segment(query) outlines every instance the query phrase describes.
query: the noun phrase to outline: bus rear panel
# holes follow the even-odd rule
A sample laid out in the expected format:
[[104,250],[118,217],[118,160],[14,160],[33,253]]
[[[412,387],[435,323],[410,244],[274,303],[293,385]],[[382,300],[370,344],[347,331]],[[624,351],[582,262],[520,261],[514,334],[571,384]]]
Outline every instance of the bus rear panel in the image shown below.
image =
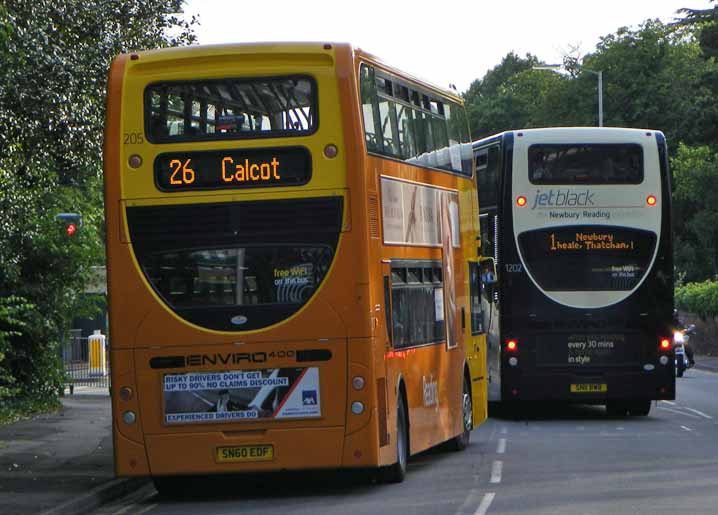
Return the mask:
[[[494,148],[501,149],[495,154],[499,193],[496,208],[483,213],[489,220],[495,216],[499,227],[494,232],[500,275],[495,309],[498,321],[494,334],[496,351],[490,359],[494,386],[492,400],[555,400],[618,405],[640,412],[653,399],[672,399],[675,395],[672,348],[661,342],[672,336],[673,282],[670,215],[671,194],[667,168],[665,140],[660,132],[647,130],[569,128],[514,131],[493,139]],[[474,144],[475,150],[490,158],[486,145]]]

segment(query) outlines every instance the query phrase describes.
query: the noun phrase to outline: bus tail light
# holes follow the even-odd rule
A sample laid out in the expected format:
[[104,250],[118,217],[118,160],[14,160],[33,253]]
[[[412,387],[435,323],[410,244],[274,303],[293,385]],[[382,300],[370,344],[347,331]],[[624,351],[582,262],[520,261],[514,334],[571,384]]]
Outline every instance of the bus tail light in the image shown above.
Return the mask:
[[506,342],[506,350],[510,352],[517,352],[518,350],[518,344],[517,340],[513,339],[511,339]]
[[365,381],[363,377],[361,376],[355,376],[352,380],[352,386],[355,390],[359,391],[363,389],[365,385]]
[[129,386],[125,386],[120,389],[119,394],[121,400],[127,402],[131,400],[132,400],[134,394],[132,388],[128,387]]
[[650,206],[655,206],[657,202],[657,200],[655,196],[653,195],[649,195],[646,199],[647,204]]
[[667,337],[661,337],[659,345],[661,350],[663,351],[667,351],[671,349],[671,339]]
[[524,207],[527,203],[527,198],[524,196],[522,195],[517,197],[516,202],[517,206],[522,207]]

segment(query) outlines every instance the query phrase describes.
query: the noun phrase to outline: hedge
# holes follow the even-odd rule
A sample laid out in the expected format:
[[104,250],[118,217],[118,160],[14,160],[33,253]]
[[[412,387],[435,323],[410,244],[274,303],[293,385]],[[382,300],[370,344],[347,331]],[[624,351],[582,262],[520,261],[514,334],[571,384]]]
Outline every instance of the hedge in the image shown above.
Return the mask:
[[718,282],[712,281],[707,281],[699,283],[689,283],[675,289],[675,302],[678,309],[696,314],[703,319],[712,318],[718,316]]

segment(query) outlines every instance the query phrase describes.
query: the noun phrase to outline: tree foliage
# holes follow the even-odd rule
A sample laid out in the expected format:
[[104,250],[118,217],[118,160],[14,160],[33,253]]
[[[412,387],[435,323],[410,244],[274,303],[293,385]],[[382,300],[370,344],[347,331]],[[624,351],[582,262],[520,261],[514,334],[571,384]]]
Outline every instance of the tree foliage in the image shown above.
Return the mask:
[[701,49],[706,57],[718,58],[718,6],[707,9],[699,9],[683,8],[678,11],[686,16],[676,24],[694,27],[699,28],[698,39]]
[[564,66],[569,73],[561,75],[545,70],[532,70],[540,61],[531,54],[522,59],[511,52],[481,79],[474,81],[465,95],[473,136],[482,137],[507,129],[546,126],[596,126],[598,119],[598,81],[595,72],[602,71],[603,77],[604,125],[612,126],[656,128],[664,130],[672,146],[681,141],[692,144],[713,142],[718,135],[718,108],[712,86],[706,78],[718,71],[715,63],[704,60],[692,29],[684,26],[668,26],[656,20],[648,20],[636,29],[621,28],[601,39],[594,52],[578,59],[574,56],[566,56]]
[[705,278],[718,277],[718,213],[715,208],[718,204],[718,154],[708,146],[689,147],[681,143],[671,162],[675,183],[674,194],[674,215],[676,262],[679,279],[687,281],[698,281]]
[[[0,8],[0,134],[0,334],[0,393],[48,398],[54,395],[63,378],[58,359],[60,342],[73,317],[90,308],[81,293],[88,280],[91,266],[104,263],[103,217],[101,172],[106,79],[110,61],[116,54],[133,50],[187,44],[193,42],[192,21],[183,21],[180,15],[183,0],[137,0],[118,2],[114,0],[7,0]],[[53,215],[69,211],[83,214],[82,230],[68,238]]]

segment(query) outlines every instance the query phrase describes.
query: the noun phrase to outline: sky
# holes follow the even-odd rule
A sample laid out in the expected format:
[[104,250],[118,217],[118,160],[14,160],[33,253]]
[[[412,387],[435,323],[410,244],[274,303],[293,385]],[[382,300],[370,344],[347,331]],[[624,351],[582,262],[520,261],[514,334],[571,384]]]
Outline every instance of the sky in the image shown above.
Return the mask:
[[184,8],[186,16],[198,15],[200,24],[196,29],[199,44],[276,41],[348,42],[373,54],[395,67],[443,87],[454,84],[460,93],[466,91],[474,80],[482,78],[487,71],[497,65],[506,54],[512,51],[523,57],[528,52],[547,63],[560,63],[563,56],[577,47],[581,56],[593,51],[600,38],[625,26],[635,28],[646,19],[658,18],[667,23],[675,20],[681,7],[704,9],[715,5],[706,0],[516,0],[510,1],[483,0],[443,2],[438,1],[360,0],[353,2],[339,0],[188,0]]

